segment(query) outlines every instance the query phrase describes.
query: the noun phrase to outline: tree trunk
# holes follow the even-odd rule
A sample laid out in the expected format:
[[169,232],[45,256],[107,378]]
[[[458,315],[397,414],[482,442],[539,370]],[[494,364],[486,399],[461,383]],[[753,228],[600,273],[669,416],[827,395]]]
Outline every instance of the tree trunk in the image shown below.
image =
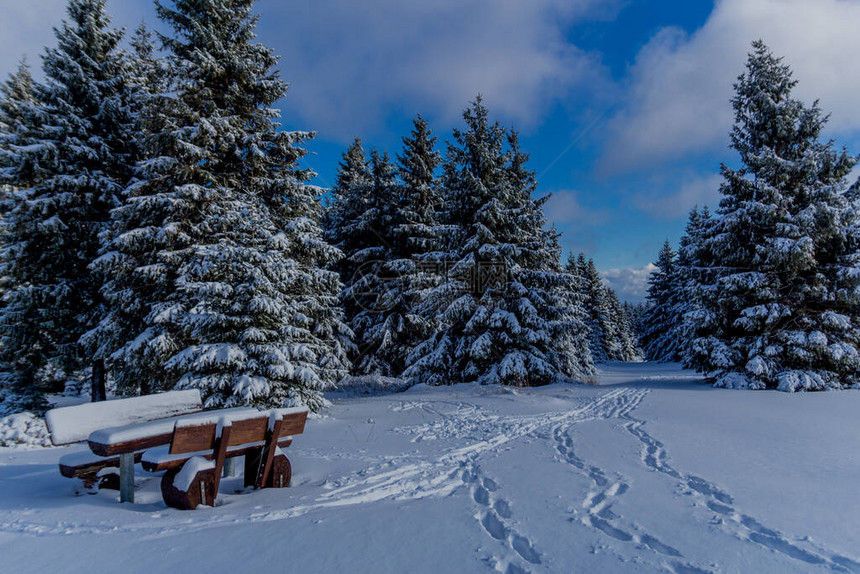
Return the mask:
[[91,378],[91,402],[98,402],[106,400],[105,371],[104,362],[102,359],[98,359],[93,362]]

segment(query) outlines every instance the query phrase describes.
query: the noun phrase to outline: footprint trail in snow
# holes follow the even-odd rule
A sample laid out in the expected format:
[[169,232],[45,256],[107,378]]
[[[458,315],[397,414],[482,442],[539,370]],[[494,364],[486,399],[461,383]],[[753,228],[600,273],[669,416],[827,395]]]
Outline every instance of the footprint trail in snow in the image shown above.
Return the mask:
[[[571,465],[591,481],[593,487],[582,502],[583,514],[579,520],[583,524],[621,542],[628,542],[648,549],[668,559],[678,559],[672,566],[673,570],[687,574],[703,574],[711,571],[684,560],[680,551],[666,543],[662,542],[654,535],[647,533],[639,526],[615,514],[612,509],[614,501],[625,494],[629,489],[629,485],[623,478],[609,477],[604,469],[590,464],[576,454],[572,435],[575,425],[558,425],[553,430],[553,437],[557,451],[563,461]],[[621,418],[628,416],[639,404],[647,393],[647,390],[635,389],[619,389],[614,396],[616,407],[612,412],[614,417]]]
[[[463,470],[461,476],[463,483],[469,487],[472,499],[478,508],[476,518],[485,532],[494,539],[502,543],[528,564],[535,565],[541,564],[540,554],[536,551],[531,541],[513,527],[510,521],[512,514],[510,504],[498,494],[499,488],[495,481],[488,477],[484,476],[479,466],[471,462]],[[498,570],[511,574],[528,572],[528,570],[510,559],[495,559],[494,567]]]
[[718,523],[733,536],[759,545],[769,550],[808,564],[828,568],[840,572],[848,572],[860,574],[860,563],[852,559],[822,548],[807,540],[802,542],[792,542],[784,534],[765,526],[760,521],[734,508],[734,498],[712,483],[700,477],[680,472],[670,464],[668,455],[663,444],[643,429],[645,422],[635,418],[628,411],[620,416],[627,421],[623,427],[642,444],[641,458],[643,463],[651,469],[677,480],[684,492],[693,496],[697,501],[698,506],[703,506],[716,514]]

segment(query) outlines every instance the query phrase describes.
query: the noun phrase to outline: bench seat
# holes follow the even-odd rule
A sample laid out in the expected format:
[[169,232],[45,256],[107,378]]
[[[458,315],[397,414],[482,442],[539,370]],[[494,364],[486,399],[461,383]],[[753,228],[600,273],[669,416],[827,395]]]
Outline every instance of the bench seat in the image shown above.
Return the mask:
[[[67,478],[80,478],[84,483],[85,487],[90,488],[98,482],[105,482],[99,480],[102,475],[101,470],[119,467],[120,456],[102,457],[87,451],[79,451],[61,456],[59,460],[59,468],[61,475]],[[139,462],[143,453],[135,453],[135,462]],[[115,486],[111,483],[107,483],[111,487]],[[102,487],[107,486],[102,483]]]

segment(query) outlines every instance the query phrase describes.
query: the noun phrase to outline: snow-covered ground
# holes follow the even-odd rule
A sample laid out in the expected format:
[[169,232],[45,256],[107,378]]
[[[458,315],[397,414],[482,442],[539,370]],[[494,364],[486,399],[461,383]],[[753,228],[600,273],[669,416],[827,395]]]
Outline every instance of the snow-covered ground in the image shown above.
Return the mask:
[[312,421],[288,450],[295,471],[292,489],[236,493],[242,479],[224,480],[218,506],[186,513],[166,508],[160,499],[159,477],[139,472],[136,504],[118,504],[115,491],[75,497],[73,482],[58,475],[57,459],[73,449],[0,449],[0,572],[13,572],[383,572],[773,572],[860,571],[860,391],[807,394],[716,390],[674,365],[632,363],[606,366],[597,386],[561,385],[526,390],[476,386],[418,387],[401,394],[372,397],[333,397],[334,405]]

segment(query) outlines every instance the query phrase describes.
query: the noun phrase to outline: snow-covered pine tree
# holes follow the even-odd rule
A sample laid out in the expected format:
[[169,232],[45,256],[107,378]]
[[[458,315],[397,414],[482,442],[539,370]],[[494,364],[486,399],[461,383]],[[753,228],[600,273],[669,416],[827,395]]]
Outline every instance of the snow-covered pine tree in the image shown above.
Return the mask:
[[[7,229],[9,211],[16,204],[12,200],[12,195],[16,188],[11,185],[10,172],[14,165],[18,170],[14,181],[16,186],[30,187],[35,179],[32,164],[15,165],[21,158],[16,150],[33,144],[38,138],[38,109],[31,72],[26,60],[22,59],[18,67],[0,87],[0,171],[0,246],[0,317],[7,322],[13,318],[4,314],[10,290],[14,287],[14,280],[9,274],[8,258],[12,255],[6,247],[10,240]],[[16,363],[22,358],[3,351],[6,339],[14,334],[6,329],[4,323],[0,328],[0,414],[31,410],[40,411],[45,409],[47,405],[40,391],[24,378],[16,375]],[[30,352],[37,352],[41,349],[35,344]]]
[[[346,254],[353,252],[361,246],[351,243],[355,240],[345,232],[346,227],[364,212],[371,183],[371,175],[367,157],[360,138],[355,138],[343,155],[337,171],[335,184],[331,191],[331,200],[323,217],[324,234],[327,241]],[[355,270],[346,256],[337,263],[337,268],[341,275],[341,280],[345,282],[354,275]]]
[[615,291],[609,286],[605,287],[612,329],[607,331],[613,336],[607,341],[607,354],[611,360],[626,361],[633,361],[640,357],[637,347],[637,342],[633,330],[631,321],[626,312]]
[[126,190],[127,204],[115,210],[108,245],[96,265],[109,280],[104,289],[112,312],[91,336],[111,365],[121,392],[132,394],[168,388],[200,388],[207,407],[243,404],[266,406],[302,404],[318,409],[322,391],[344,375],[348,364],[342,338],[349,332],[342,320],[337,298],[341,287],[336,272],[323,270],[341,254],[322,239],[320,190],[305,183],[313,174],[296,166],[305,151],[299,145],[314,134],[278,130],[278,112],[270,107],[287,92],[274,67],[277,59],[267,47],[253,42],[257,18],[252,15],[253,0],[176,0],[171,7],[157,3],[158,16],[175,30],[175,36],[163,38],[174,84],[159,103],[154,129],[146,144],[148,156],[137,164],[138,180]]
[[576,261],[584,295],[585,321],[589,334],[589,346],[595,362],[635,360],[637,354],[635,340],[629,320],[624,316],[623,309],[614,291],[605,284],[597,269],[593,259],[587,259],[581,252]]
[[141,23],[130,39],[131,52],[128,56],[125,72],[131,95],[130,99],[135,112],[135,134],[139,152],[142,154],[148,138],[158,126],[158,105],[168,88],[170,74],[163,60],[157,55],[154,36],[145,23]]
[[344,153],[334,191],[335,201],[327,219],[330,237],[346,254],[339,266],[345,286],[343,299],[347,317],[355,335],[354,374],[359,375],[377,375],[396,377],[402,374],[407,356],[415,346],[431,334],[432,323],[415,311],[421,290],[428,287],[428,274],[433,274],[418,259],[434,247],[434,224],[439,201],[434,174],[440,160],[428,122],[419,116],[414,122],[410,136],[403,138],[404,150],[398,158],[398,166],[393,166],[386,155],[372,151],[369,163],[358,139]]
[[532,198],[535,182],[533,173],[524,169],[526,155],[519,151],[516,141],[498,123],[489,123],[488,112],[479,97],[464,114],[467,130],[454,130],[454,142],[449,144],[442,182],[445,190],[444,230],[454,230],[449,243],[451,265],[446,280],[428,294],[423,308],[427,316],[439,315],[442,328],[411,353],[406,376],[415,382],[446,385],[461,382],[533,386],[590,374],[592,366],[588,356],[579,356],[575,342],[586,330],[575,318],[568,316],[558,286],[563,280],[560,273],[546,270],[547,262],[558,253],[550,254],[541,202]]
[[[575,262],[569,259],[568,263],[570,272],[576,276],[577,280],[571,293],[581,297],[583,309],[583,321],[587,328],[589,350],[595,363],[605,362],[607,358],[604,343],[605,337],[604,330],[605,318],[607,311],[602,286],[602,281],[594,265],[589,266],[589,261],[581,251],[576,257]],[[601,321],[601,313],[604,317]]]
[[656,268],[648,278],[649,287],[647,299],[649,304],[643,319],[643,331],[639,340],[647,359],[657,361],[675,361],[680,358],[678,345],[680,342],[676,340],[676,327],[678,322],[683,319],[683,315],[679,316],[676,309],[677,297],[681,287],[678,283],[679,274],[676,265],[676,255],[669,241],[666,240],[654,264]]
[[6,224],[8,273],[11,281],[2,322],[4,333],[2,349],[14,366],[13,375],[20,385],[40,391],[61,391],[65,376],[82,367],[77,340],[99,315],[98,287],[87,268],[98,252],[100,232],[109,216],[109,210],[119,204],[119,193],[129,176],[131,124],[123,79],[123,54],[116,48],[123,32],[111,28],[102,0],[70,0],[67,18],[55,32],[58,46],[47,49],[42,62],[47,83],[36,85],[37,115],[33,125],[38,128],[38,138],[25,145],[10,145],[9,165],[3,172],[4,182],[14,188]]
[[353,274],[344,279],[343,297],[348,323],[354,334],[355,354],[353,361],[355,375],[380,375],[390,377],[398,374],[396,363],[402,363],[405,357],[396,357],[397,349],[392,346],[392,337],[399,327],[398,316],[390,314],[397,292],[391,288],[397,277],[391,275],[387,267],[393,256],[394,231],[399,224],[397,215],[400,187],[396,179],[396,168],[387,155],[372,149],[369,163],[370,181],[368,185],[351,187],[354,193],[364,196],[363,212],[352,220],[343,221],[340,231],[346,245],[351,247],[344,258]]
[[433,230],[437,222],[437,214],[441,207],[441,198],[439,193],[436,171],[441,162],[441,154],[435,149],[437,138],[432,133],[429,123],[419,114],[413,121],[413,127],[409,136],[402,138],[403,146],[402,153],[397,156],[398,164],[398,173],[403,184],[402,197],[398,207],[400,216],[403,220],[396,231],[397,240],[394,248],[403,259],[411,260],[415,255],[432,251],[435,246]]
[[418,309],[425,293],[440,284],[444,273],[433,263],[438,259],[436,251],[442,238],[436,237],[441,200],[436,172],[441,162],[441,154],[435,149],[437,138],[433,135],[428,122],[419,115],[413,121],[413,128],[408,136],[402,138],[403,145],[402,152],[397,157],[400,186],[390,260],[385,264],[385,275],[391,279],[387,286],[388,344],[392,372],[400,377],[406,367],[406,358],[417,345],[428,338],[435,331],[436,319],[423,316]]
[[643,322],[647,311],[647,305],[642,302],[633,303],[626,301],[622,303],[624,311],[630,322],[632,332],[636,340],[638,340],[644,330]]
[[585,327],[582,341],[585,347],[585,354],[592,356],[592,362],[597,361],[592,350],[592,334],[589,285],[586,279],[586,261],[583,253],[576,255],[569,253],[563,270],[567,278],[567,284],[563,287],[565,303],[570,313],[578,317]]
[[723,165],[719,217],[705,243],[713,258],[714,280],[703,284],[704,326],[709,335],[698,338],[694,345],[694,365],[714,377],[717,386],[749,389],[776,388],[787,391],[837,388],[858,384],[860,335],[856,312],[860,295],[860,243],[857,206],[848,200],[846,177],[857,161],[844,150],[834,151],[832,141],[821,141],[820,134],[826,120],[816,103],[808,107],[791,95],[796,83],[789,68],[758,40],[749,55],[745,71],[735,85],[735,124],[731,135],[732,147],[740,153],[742,168],[735,170]]
[[675,267],[677,289],[673,292],[671,306],[675,311],[677,320],[673,325],[672,341],[676,350],[676,359],[689,368],[692,360],[692,343],[703,334],[704,314],[701,298],[702,291],[699,286],[710,282],[714,272],[711,268],[712,259],[708,254],[705,244],[705,239],[713,222],[709,209],[706,205],[700,211],[696,206],[690,212],[684,235],[681,237]]

